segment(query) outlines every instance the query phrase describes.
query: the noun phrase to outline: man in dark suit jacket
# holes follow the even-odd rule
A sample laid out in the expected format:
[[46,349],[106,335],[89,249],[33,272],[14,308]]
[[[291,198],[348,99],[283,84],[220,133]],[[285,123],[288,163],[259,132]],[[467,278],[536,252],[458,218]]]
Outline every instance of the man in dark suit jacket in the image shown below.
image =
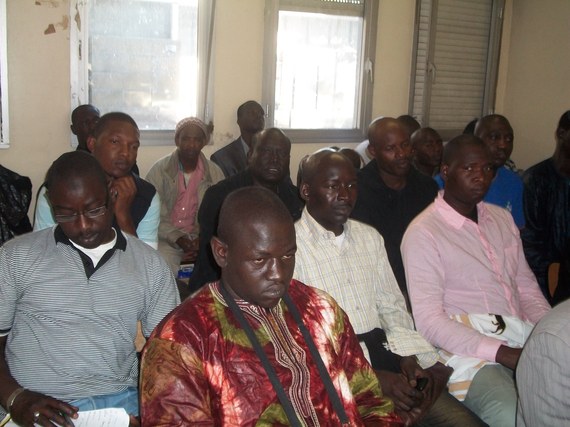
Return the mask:
[[254,134],[264,129],[265,123],[265,113],[260,104],[255,101],[250,100],[239,106],[237,112],[237,123],[240,129],[241,136],[229,144],[213,153],[210,159],[218,165],[222,170],[226,178],[234,175],[246,169],[247,165],[247,154],[251,146],[251,142]]

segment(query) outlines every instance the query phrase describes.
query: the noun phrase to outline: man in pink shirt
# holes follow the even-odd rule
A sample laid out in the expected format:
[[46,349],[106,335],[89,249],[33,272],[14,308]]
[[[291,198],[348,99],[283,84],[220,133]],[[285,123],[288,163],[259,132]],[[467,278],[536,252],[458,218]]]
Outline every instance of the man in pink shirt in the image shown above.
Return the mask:
[[489,152],[482,140],[472,135],[462,135],[448,142],[444,151],[441,173],[446,186],[434,202],[413,220],[405,233],[401,247],[410,298],[417,329],[429,341],[440,350],[440,354],[455,371],[450,381],[450,390],[489,425],[514,426],[516,414],[516,391],[513,374],[525,340],[533,326],[550,308],[543,296],[524,256],[518,230],[509,212],[503,208],[481,202],[492,181],[495,171]]

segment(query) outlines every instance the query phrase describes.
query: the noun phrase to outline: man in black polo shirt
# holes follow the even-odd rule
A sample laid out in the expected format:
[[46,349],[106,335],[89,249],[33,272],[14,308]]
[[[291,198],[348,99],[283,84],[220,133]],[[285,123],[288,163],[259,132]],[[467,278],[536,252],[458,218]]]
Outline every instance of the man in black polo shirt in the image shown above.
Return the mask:
[[358,195],[352,217],[374,227],[383,236],[389,260],[399,286],[409,306],[409,301],[400,249],[401,240],[406,229],[412,219],[430,204],[437,196],[438,186],[433,179],[422,174],[411,166],[412,148],[409,135],[399,121],[393,118],[381,118],[371,124],[368,131],[368,136],[370,143],[369,150],[375,158],[358,172]]

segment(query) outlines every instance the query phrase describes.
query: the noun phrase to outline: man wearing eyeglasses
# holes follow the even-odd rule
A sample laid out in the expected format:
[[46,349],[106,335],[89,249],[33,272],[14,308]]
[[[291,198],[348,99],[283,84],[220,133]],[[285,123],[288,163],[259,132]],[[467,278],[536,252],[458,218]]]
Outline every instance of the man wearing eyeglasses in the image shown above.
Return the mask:
[[0,248],[0,420],[3,410],[9,412],[14,422],[20,425],[72,425],[64,417],[76,418],[77,411],[114,407],[123,408],[133,417],[138,415],[138,360],[134,342],[137,331],[137,321],[141,322],[143,335],[148,336],[161,319],[180,302],[173,276],[164,260],[149,246],[113,225],[117,196],[108,184],[106,175],[98,161],[91,155],[77,151],[64,154],[52,164],[47,174],[47,194],[57,226],[22,236],[7,243]]

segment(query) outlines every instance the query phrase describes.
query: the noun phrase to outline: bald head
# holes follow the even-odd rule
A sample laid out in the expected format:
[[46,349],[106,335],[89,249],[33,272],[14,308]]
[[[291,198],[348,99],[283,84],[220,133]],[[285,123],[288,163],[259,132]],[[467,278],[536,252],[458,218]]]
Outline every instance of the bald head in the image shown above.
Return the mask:
[[302,183],[306,183],[312,185],[316,177],[323,174],[324,172],[328,168],[331,163],[341,163],[353,166],[351,160],[341,153],[330,149],[322,149],[309,156],[304,162],[303,166],[301,179]]
[[412,150],[409,135],[399,120],[392,118],[382,118],[373,122],[370,126],[368,132],[369,144],[369,150],[376,162],[381,177],[386,185],[397,190],[403,188],[406,184],[406,180],[410,169]]
[[387,137],[389,135],[395,132],[406,132],[406,130],[402,124],[399,120],[391,117],[383,117],[376,120],[371,123],[368,129],[368,138],[371,145],[375,145],[379,142],[383,142]]
[[277,140],[284,144],[290,150],[291,146],[291,142],[290,140],[281,129],[277,128],[267,128],[269,129],[262,130],[256,133],[253,138],[252,143],[252,149],[255,149],[256,146],[270,139],[273,140]]

